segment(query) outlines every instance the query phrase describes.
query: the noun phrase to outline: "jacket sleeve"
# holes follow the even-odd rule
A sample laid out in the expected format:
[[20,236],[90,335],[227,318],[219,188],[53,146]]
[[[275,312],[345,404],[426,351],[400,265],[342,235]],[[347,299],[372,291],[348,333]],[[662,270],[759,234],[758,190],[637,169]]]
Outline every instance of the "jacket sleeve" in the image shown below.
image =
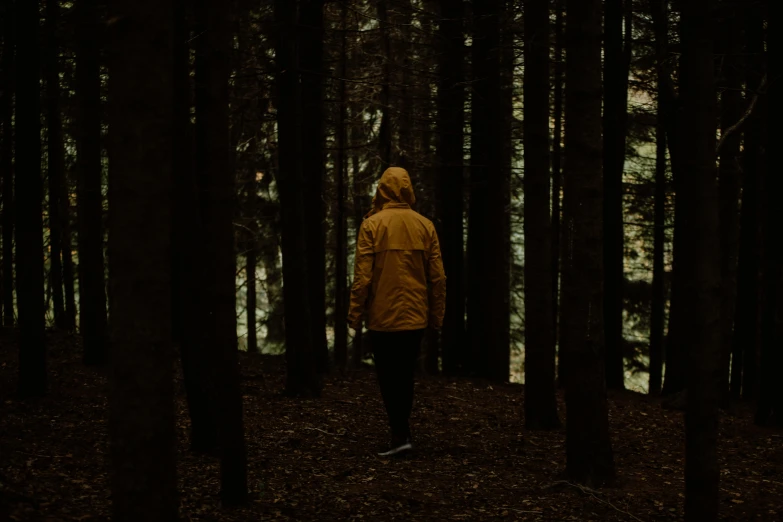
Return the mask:
[[446,276],[443,265],[442,260],[438,237],[436,232],[433,228],[431,244],[428,260],[428,278],[430,283],[429,308],[429,326],[436,329],[442,329],[445,312],[446,300]]
[[354,278],[351,290],[351,299],[348,320],[350,326],[356,329],[360,328],[362,323],[362,319],[365,313],[368,295],[371,287],[374,264],[374,251],[371,233],[365,222],[360,228],[357,243],[354,265]]

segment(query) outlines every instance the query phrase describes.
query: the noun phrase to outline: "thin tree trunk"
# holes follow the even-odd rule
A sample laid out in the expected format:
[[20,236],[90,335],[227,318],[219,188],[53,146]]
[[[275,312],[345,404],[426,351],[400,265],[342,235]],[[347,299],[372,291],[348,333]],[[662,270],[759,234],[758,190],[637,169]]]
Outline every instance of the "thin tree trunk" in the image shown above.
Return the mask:
[[346,159],[347,137],[345,127],[348,101],[346,80],[347,74],[347,8],[346,3],[342,1],[340,15],[341,44],[339,82],[339,102],[336,135],[336,146],[335,173],[337,197],[336,228],[336,270],[335,293],[335,340],[334,357],[336,366],[341,369],[345,369],[348,361],[348,327],[347,323],[348,305],[348,271],[347,218],[345,206],[346,198],[346,177],[347,163]]
[[568,360],[569,370],[566,375],[567,441],[567,473],[570,479],[585,484],[600,484],[613,480],[615,474],[613,454],[609,432],[604,371],[602,278],[603,274],[602,228],[601,93],[601,2],[597,0],[567,0],[567,20],[566,41],[567,57],[565,175],[566,209],[566,227],[569,231],[563,262],[563,311],[561,333],[561,346]]
[[229,80],[231,67],[233,3],[226,4],[220,0],[199,0],[196,4],[196,20],[203,29],[200,66],[196,94],[205,98],[197,103],[196,128],[198,158],[197,171],[201,220],[204,243],[201,280],[205,298],[200,309],[200,325],[210,370],[209,389],[216,422],[221,461],[221,499],[224,506],[235,506],[247,502],[247,467],[238,357],[236,313],[236,254],[233,224],[235,186],[230,135],[229,106]]
[[246,254],[246,264],[245,269],[246,273],[247,295],[246,299],[247,329],[247,352],[253,354],[259,353],[257,334],[257,319],[256,315],[257,305],[257,297],[256,288],[257,284],[256,273],[257,261],[255,245],[251,243]]
[[[721,378],[720,383],[721,403],[724,408],[728,406],[730,395],[730,365],[737,293],[737,262],[739,235],[739,204],[741,171],[739,163],[740,156],[741,136],[740,132],[734,132],[726,137],[720,152],[719,185],[722,299],[721,303]],[[729,2],[724,2],[724,8],[719,49],[723,55],[722,64],[723,73],[721,78],[724,90],[721,95],[721,133],[724,138],[729,129],[740,121],[742,114],[742,100],[741,37],[742,31],[741,18]]]
[[310,297],[310,305],[313,349],[316,359],[317,370],[321,373],[327,372],[329,367],[329,353],[326,335],[326,290],[325,209],[323,195],[325,164],[324,148],[325,144],[324,126],[323,35],[324,22],[323,17],[324,0],[301,0],[299,10],[300,30],[301,94],[303,117],[301,123],[302,150],[308,152],[302,156],[303,185],[307,241],[308,290]]
[[653,271],[651,311],[649,395],[661,394],[663,375],[664,335],[666,294],[665,289],[665,232],[667,181],[666,177],[667,163],[666,103],[667,75],[666,61],[668,45],[668,9],[666,1],[658,0],[651,3],[651,7],[656,14],[654,27],[655,37],[657,77],[656,159],[655,174]]
[[721,308],[719,217],[718,191],[716,175],[716,124],[717,118],[714,70],[714,38],[712,30],[714,0],[690,0],[683,2],[680,32],[682,43],[681,90],[683,113],[683,147],[687,151],[683,159],[689,176],[683,181],[681,194],[683,214],[681,231],[683,235],[681,268],[684,279],[682,302],[688,312],[688,325],[683,331],[683,340],[688,346],[688,397],[686,413],[685,516],[687,521],[711,522],[718,519],[719,475],[716,447],[718,420],[717,413],[721,331],[719,324]]
[[65,196],[65,171],[61,116],[60,112],[59,59],[59,41],[57,36],[59,19],[59,0],[46,0],[45,15],[46,46],[45,53],[47,152],[48,168],[48,193],[50,260],[50,269],[49,274],[52,293],[55,326],[62,331],[66,329],[66,317],[63,278],[62,253],[63,247],[63,220],[68,220],[68,215],[64,213],[62,200]]
[[15,176],[16,267],[17,301],[20,331],[18,392],[21,398],[44,395],[47,386],[46,351],[44,335],[45,321],[44,296],[43,235],[42,205],[43,185],[41,174],[40,99],[39,3],[30,1],[16,4],[17,55],[16,66],[16,135]]
[[100,73],[101,23],[99,19],[97,0],[77,0],[75,6],[78,16],[76,66],[77,86],[77,97],[79,105],[79,127],[77,141],[78,175],[77,192],[79,231],[78,237],[79,253],[79,288],[80,328],[84,345],[84,363],[90,365],[101,365],[106,363],[108,357],[106,299],[104,274],[102,173],[101,156],[101,86]]
[[2,300],[2,316],[0,320],[3,326],[10,328],[14,326],[14,306],[13,299],[14,281],[13,272],[14,204],[13,186],[14,180],[13,161],[14,139],[13,116],[13,103],[14,81],[15,15],[12,2],[5,2],[3,22],[3,50],[0,65],[2,72],[2,94],[0,98],[0,122],[3,130],[0,148],[0,181],[2,181],[2,199],[3,203],[2,224],[2,278],[0,300]]
[[[761,111],[753,111],[746,123],[742,161],[743,181],[738,278],[735,339],[735,353],[741,350],[742,366],[741,397],[746,400],[755,399],[758,385],[759,320],[761,253],[761,212],[763,156],[762,128],[763,122]],[[763,75],[764,30],[763,7],[758,4],[746,7],[745,15],[746,53],[748,57],[746,63],[746,103],[750,102],[760,87]],[[733,386],[736,394],[737,387]]]
[[170,274],[170,238],[172,163],[172,5],[146,0],[120,0],[111,4],[111,16],[125,25],[113,29],[109,55],[110,80],[109,98],[111,182],[109,199],[111,234],[109,245],[112,349],[109,397],[110,456],[113,473],[111,483],[113,521],[124,522],[177,520],[179,500],[177,493],[175,417],[173,379],[174,352],[171,337]]
[[281,199],[282,219],[282,240],[287,370],[286,393],[290,395],[320,395],[321,385],[318,375],[313,342],[309,294],[305,213],[305,202],[301,189],[303,185],[301,128],[303,115],[301,111],[301,93],[299,83],[299,62],[297,46],[297,14],[296,3],[289,0],[275,0],[275,18],[278,25],[277,72],[279,167],[278,182]]
[[630,45],[623,46],[624,13],[632,8],[629,1],[617,0],[607,0],[605,8],[605,44],[603,129],[604,139],[603,159],[604,215],[604,313],[606,353],[606,378],[608,387],[614,389],[624,389],[623,334],[624,233],[623,226],[623,178],[625,158],[627,115],[628,81],[630,62]]
[[779,232],[783,224],[783,213],[778,208],[778,199],[783,187],[783,181],[777,173],[777,157],[771,153],[780,142],[780,130],[776,124],[781,118],[781,89],[780,80],[783,75],[781,68],[781,23],[780,10],[769,9],[767,16],[767,73],[770,80],[767,95],[766,125],[766,182],[765,189],[766,217],[765,221],[764,296],[762,323],[761,365],[759,399],[755,420],[756,424],[764,426],[769,425],[783,427],[783,382],[778,373],[783,366],[783,340],[781,296],[783,296],[783,253],[779,239]]
[[464,219],[464,122],[465,114],[464,61],[465,57],[463,27],[464,5],[462,1],[440,0],[439,39],[442,45],[438,65],[437,120],[437,151],[439,174],[440,229],[438,233],[441,243],[444,268],[447,275],[446,310],[442,332],[442,361],[444,373],[448,375],[456,375],[466,370],[465,313],[463,217]]
[[[563,79],[564,61],[563,51],[564,37],[564,25],[563,21],[564,7],[564,0],[555,0],[554,6],[555,12],[555,44],[553,86],[554,90],[554,132],[552,150],[552,247],[551,262],[553,322],[554,346],[559,345],[560,287],[560,268],[562,225],[562,152],[563,126],[563,97],[564,83]],[[563,366],[562,352],[558,352],[558,384],[562,384],[561,370]]]
[[378,177],[387,167],[391,166],[392,154],[392,132],[390,108],[391,96],[390,92],[391,86],[392,53],[389,32],[388,0],[378,0],[376,6],[380,35],[380,43],[383,55],[382,80],[380,99],[381,122],[378,137],[378,154],[380,165]]
[[524,208],[525,262],[525,397],[525,424],[528,429],[552,429],[560,426],[555,395],[555,354],[551,278],[551,245],[549,143],[549,64],[550,42],[549,6],[547,0],[526,0],[525,5],[524,50],[525,60],[524,105],[525,109],[523,130],[525,157],[524,193],[526,203]]

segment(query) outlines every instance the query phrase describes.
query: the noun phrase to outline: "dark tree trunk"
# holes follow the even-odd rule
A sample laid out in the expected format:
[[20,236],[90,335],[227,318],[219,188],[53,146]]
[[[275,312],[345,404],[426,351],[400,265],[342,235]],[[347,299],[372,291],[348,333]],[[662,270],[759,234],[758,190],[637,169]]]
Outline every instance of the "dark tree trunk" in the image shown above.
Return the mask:
[[44,335],[45,324],[42,207],[43,185],[41,173],[40,102],[39,2],[27,1],[16,4],[16,21],[15,26],[17,38],[16,81],[16,142],[15,169],[16,275],[17,305],[20,331],[18,392],[21,398],[43,395],[47,388],[46,354]]
[[[172,247],[172,334],[179,346],[190,421],[190,449],[197,453],[215,453],[218,444],[216,416],[210,403],[208,349],[203,337],[201,328],[197,327],[205,296],[199,284],[204,256],[196,253],[202,252],[203,227],[199,213],[198,184],[195,173],[193,130],[190,121],[191,96],[187,14],[187,0],[177,0],[174,5],[173,77],[172,81],[173,97],[173,205],[171,239]],[[204,55],[199,52],[204,40],[196,39],[196,60],[199,64]],[[197,74],[201,74],[203,67],[199,67]]]
[[3,15],[3,50],[0,65],[2,79],[0,101],[0,125],[2,125],[2,142],[0,146],[0,180],[2,184],[2,199],[3,203],[2,226],[2,280],[0,284],[2,291],[0,295],[2,313],[1,324],[7,328],[14,327],[14,317],[13,290],[14,285],[13,270],[13,247],[14,227],[13,188],[14,179],[13,172],[13,158],[14,140],[13,117],[14,67],[15,25],[13,3],[5,1]]
[[288,0],[275,0],[275,18],[278,25],[277,62],[278,135],[279,151],[279,165],[278,184],[281,198],[282,220],[282,241],[286,338],[286,356],[287,370],[286,393],[290,395],[320,395],[321,387],[316,365],[311,322],[310,301],[304,196],[301,191],[304,181],[302,158],[301,125],[303,117],[301,105],[301,91],[299,81],[299,63],[297,45],[297,4]]
[[[604,321],[606,352],[606,381],[609,388],[624,389],[623,334],[624,233],[623,226],[623,177],[625,161],[628,85],[631,51],[629,42],[624,47],[623,32],[625,16],[632,8],[630,0],[607,0],[605,6],[605,39],[603,136],[604,140],[603,159],[604,216]],[[630,43],[630,29],[627,36]]]
[[775,169],[777,160],[775,154],[770,154],[780,142],[780,130],[776,123],[781,121],[781,89],[780,80],[783,75],[781,69],[781,23],[780,10],[769,9],[767,17],[767,61],[769,84],[767,95],[766,126],[766,156],[765,215],[764,294],[762,325],[761,365],[759,399],[755,422],[759,425],[783,426],[783,382],[778,374],[783,365],[783,340],[781,296],[783,296],[783,250],[778,238],[783,222],[783,213],[777,208],[779,196],[783,190],[783,182]]
[[[365,209],[369,208],[370,199],[366,185],[362,180],[359,163],[359,153],[354,153],[352,157],[353,189],[354,222],[357,233],[362,222]],[[360,368],[364,355],[365,349],[363,329],[359,329],[354,332],[352,355],[352,364],[354,368]],[[352,148],[357,146],[362,140],[361,135],[356,125],[352,125],[350,135],[350,143]],[[355,122],[357,117],[361,112],[360,110],[352,109],[352,118]],[[357,62],[356,56],[354,53],[353,60]]]
[[324,125],[323,44],[323,14],[324,0],[301,0],[299,18],[302,111],[304,116],[301,121],[302,150],[308,152],[302,156],[303,186],[306,225],[308,289],[310,301],[312,340],[317,369],[321,373],[327,372],[329,367],[329,353],[326,335],[326,289],[325,210],[323,196],[325,169],[324,148],[325,144]]
[[[553,342],[556,347],[559,343],[560,289],[560,273],[562,214],[562,150],[563,128],[563,100],[564,80],[563,76],[564,64],[563,48],[564,40],[564,28],[563,17],[565,0],[555,0],[554,6],[555,12],[555,44],[553,84],[554,90],[554,130],[552,150],[552,248],[551,261],[553,324]],[[557,383],[562,385],[561,372],[563,365],[562,352],[558,352]]]
[[[749,401],[756,397],[758,380],[759,322],[761,252],[761,212],[763,156],[763,146],[762,137],[763,117],[760,111],[753,111],[746,122],[742,160],[743,182],[740,230],[740,242],[735,334],[733,354],[742,361],[741,397]],[[746,8],[745,15],[746,49],[746,104],[750,103],[760,89],[763,73],[764,32],[763,6],[755,4]],[[735,395],[739,392],[739,380],[731,384]]]
[[688,324],[683,330],[683,341],[688,345],[688,396],[686,413],[685,516],[687,521],[709,522],[717,520],[719,471],[716,451],[718,391],[721,331],[720,327],[721,303],[719,219],[718,189],[716,175],[716,125],[717,117],[714,68],[713,0],[688,0],[682,3],[681,31],[682,47],[681,92],[683,112],[682,129],[685,167],[689,176],[683,180],[680,194],[682,206],[682,258],[679,266],[684,278],[682,303],[688,312]]
[[106,301],[104,273],[102,178],[101,151],[101,88],[100,69],[101,23],[99,17],[97,0],[77,0],[75,7],[78,13],[76,68],[79,115],[77,142],[78,171],[77,194],[79,231],[78,236],[79,258],[79,302],[80,328],[84,345],[84,363],[90,365],[101,365],[106,363],[108,355]]
[[334,358],[336,366],[341,369],[345,369],[348,361],[348,329],[347,320],[349,299],[348,294],[348,258],[346,200],[347,142],[346,127],[348,97],[346,81],[348,56],[347,55],[347,5],[342,2],[340,14],[341,46],[339,72],[339,99],[338,116],[336,132],[336,143],[335,174],[337,198],[336,205],[336,270],[335,293],[335,316],[334,323],[335,335]]
[[382,82],[380,96],[381,121],[378,136],[378,157],[380,162],[378,176],[391,165],[392,147],[392,133],[390,108],[391,94],[391,83],[392,55],[389,29],[388,0],[378,0],[376,6],[380,36],[380,44],[383,56],[382,75]]
[[465,96],[463,63],[465,58],[463,28],[464,6],[463,1],[440,0],[439,38],[441,45],[438,65],[437,120],[437,152],[439,199],[440,205],[439,234],[445,271],[447,275],[446,310],[442,332],[442,361],[444,374],[455,375],[466,371],[465,314],[464,266],[463,211],[464,193],[464,115]]
[[721,377],[720,383],[721,403],[724,408],[728,406],[730,395],[730,365],[736,308],[737,288],[737,262],[739,235],[739,204],[741,169],[739,164],[741,140],[741,133],[729,130],[742,118],[742,84],[741,39],[742,31],[741,18],[733,3],[724,1],[723,17],[718,51],[723,55],[720,81],[722,85],[720,122],[721,126],[722,148],[718,151],[720,163],[719,174],[721,271],[722,290],[721,309]]
[[174,353],[171,336],[170,275],[170,243],[172,148],[172,4],[146,0],[119,0],[111,4],[111,18],[122,21],[110,31],[109,68],[111,77],[109,89],[109,118],[111,127],[109,216],[110,224],[109,252],[112,318],[110,335],[112,346],[109,388],[109,422],[112,510],[113,520],[124,522],[177,520],[179,500],[177,493],[174,391]]
[[666,101],[667,77],[666,61],[668,45],[668,10],[666,1],[658,1],[651,4],[652,9],[656,12],[655,36],[657,79],[656,163],[655,168],[653,274],[651,304],[650,361],[649,394],[654,395],[661,394],[663,371],[665,308],[666,295],[665,288],[665,224],[667,185],[666,173],[667,167]]
[[231,58],[233,4],[215,0],[199,0],[195,5],[197,24],[204,29],[199,49],[201,55],[197,67],[197,100],[196,123],[197,176],[199,189],[199,202],[204,251],[200,265],[203,271],[199,279],[204,298],[199,311],[202,341],[209,366],[209,392],[216,423],[221,461],[221,500],[226,507],[243,504],[247,499],[247,470],[243,418],[243,405],[239,378],[236,313],[236,254],[233,225],[235,190],[229,123],[229,82]]
[[253,354],[260,353],[259,350],[257,336],[257,319],[256,315],[257,305],[257,296],[256,289],[257,281],[256,277],[257,259],[255,245],[250,245],[245,255],[246,261],[245,272],[246,270],[247,295],[246,299],[247,329],[247,352]]
[[473,91],[471,99],[471,142],[470,197],[468,232],[468,330],[471,366],[477,376],[503,381],[508,380],[508,359],[502,354],[508,354],[508,331],[500,324],[509,320],[502,316],[502,287],[508,276],[508,259],[504,259],[501,251],[508,247],[508,238],[503,237],[507,229],[501,227],[507,217],[507,209],[501,201],[508,196],[503,160],[503,119],[512,115],[503,113],[504,104],[501,91],[501,44],[499,14],[501,10],[501,0],[482,1],[473,3],[473,22],[474,26],[472,50],[473,78]]
[[[280,249],[277,240],[265,242],[265,246],[261,251],[261,262],[266,273],[265,286],[269,309],[268,317],[266,321],[267,331],[264,341],[268,345],[280,345],[285,342],[284,307],[282,287],[282,272],[279,260]],[[274,234],[278,234],[276,226],[269,226]]]
[[46,42],[45,55],[46,105],[48,180],[49,239],[50,245],[50,269],[49,274],[52,291],[54,321],[57,328],[63,330],[67,329],[67,317],[65,307],[62,255],[63,247],[63,221],[69,219],[63,200],[66,198],[64,152],[60,106],[58,25],[59,21],[59,0],[46,0],[45,21]]
[[526,0],[525,5],[524,50],[525,60],[524,105],[525,109],[523,130],[525,158],[524,194],[526,203],[524,207],[525,265],[525,407],[525,423],[528,429],[552,429],[560,426],[555,395],[555,354],[551,278],[551,244],[549,146],[549,67],[550,41],[549,6],[547,0]]
[[606,398],[602,308],[603,251],[601,245],[602,226],[601,59],[601,2],[597,0],[567,0],[566,60],[566,96],[565,161],[566,227],[570,231],[563,258],[563,309],[561,336],[561,346],[569,362],[566,375],[567,439],[567,473],[570,479],[585,484],[601,484],[612,480],[615,474],[613,455],[609,432]]

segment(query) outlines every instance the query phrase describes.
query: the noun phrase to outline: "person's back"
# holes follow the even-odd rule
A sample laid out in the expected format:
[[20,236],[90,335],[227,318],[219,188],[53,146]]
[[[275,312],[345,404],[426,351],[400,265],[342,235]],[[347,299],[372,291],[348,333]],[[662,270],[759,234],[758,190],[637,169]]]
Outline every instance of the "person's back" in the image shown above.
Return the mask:
[[370,333],[373,352],[383,398],[389,417],[392,434],[392,448],[383,455],[390,455],[411,449],[408,421],[413,403],[413,379],[417,355],[425,328],[441,329],[445,309],[445,278],[437,235],[433,223],[411,209],[415,197],[408,173],[402,168],[390,168],[382,176],[373,203],[373,209],[362,223],[357,241],[354,282],[352,288],[348,323],[356,330],[360,329],[364,318]]

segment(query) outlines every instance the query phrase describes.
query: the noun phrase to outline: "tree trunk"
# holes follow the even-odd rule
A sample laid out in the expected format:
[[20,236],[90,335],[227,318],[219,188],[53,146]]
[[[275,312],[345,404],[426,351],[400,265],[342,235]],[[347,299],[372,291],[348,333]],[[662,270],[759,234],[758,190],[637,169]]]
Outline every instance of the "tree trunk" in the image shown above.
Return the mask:
[[346,201],[347,137],[345,128],[348,102],[346,79],[347,75],[347,5],[342,2],[340,13],[341,47],[339,67],[339,97],[338,118],[336,132],[336,145],[335,174],[337,196],[336,207],[336,270],[335,293],[335,318],[334,322],[335,336],[334,358],[336,366],[341,369],[345,369],[348,361],[348,329],[347,320],[349,299],[348,294],[348,258]]
[[[361,177],[358,153],[354,153],[352,157],[353,196],[354,216],[355,228],[357,235],[363,219],[364,213],[371,203],[366,186]],[[365,352],[363,329],[354,331],[352,358],[352,364],[355,369],[361,367]],[[361,135],[356,125],[352,125],[350,135],[350,143],[352,148],[357,146],[361,141]],[[352,110],[352,120],[356,121],[357,113],[362,114],[355,106]],[[358,60],[356,54],[352,57],[355,65]]]
[[59,19],[59,0],[46,0],[45,22],[46,42],[45,54],[46,104],[48,178],[49,241],[50,245],[50,269],[49,274],[52,291],[54,319],[56,328],[66,330],[66,317],[63,278],[62,254],[63,248],[63,220],[68,220],[68,215],[63,212],[63,199],[67,196],[65,190],[65,171],[61,116],[60,112],[59,43],[57,35]]
[[0,146],[0,180],[2,184],[2,199],[3,203],[2,222],[2,277],[0,284],[2,291],[0,295],[2,314],[0,321],[3,326],[10,328],[14,326],[14,314],[13,291],[14,286],[13,269],[14,206],[13,201],[13,158],[14,140],[13,117],[14,67],[15,27],[13,4],[5,1],[3,16],[3,50],[0,65],[2,79],[0,101],[0,125],[2,125],[2,142]]
[[783,253],[779,239],[779,232],[783,223],[783,213],[777,208],[779,195],[783,189],[783,182],[775,169],[777,159],[774,154],[770,154],[780,142],[780,131],[778,126],[772,123],[780,121],[781,116],[781,89],[780,85],[781,71],[780,11],[769,9],[767,17],[767,73],[770,80],[767,95],[767,110],[761,113],[766,115],[766,156],[765,215],[764,294],[762,325],[762,338],[759,400],[755,420],[756,424],[764,426],[771,425],[783,427],[783,382],[779,376],[779,369],[783,367],[783,331],[781,324],[783,317],[783,310],[781,306],[783,266]]
[[256,276],[257,260],[255,246],[251,245],[246,253],[246,264],[245,268],[246,272],[247,296],[246,298],[247,330],[247,352],[253,354],[260,353],[259,350],[257,336],[257,319],[256,315],[257,305],[257,296],[256,289],[257,283]]
[[329,353],[326,335],[326,289],[325,210],[323,196],[323,189],[325,173],[324,136],[323,35],[324,22],[323,17],[324,0],[301,0],[299,18],[299,39],[301,70],[301,95],[303,116],[301,123],[302,150],[307,152],[302,158],[304,206],[306,225],[308,290],[310,298],[312,340],[317,369],[321,373],[327,372],[329,365]]
[[304,196],[301,191],[304,181],[302,159],[301,127],[303,116],[301,106],[301,92],[299,82],[299,63],[297,45],[297,4],[288,0],[275,0],[275,18],[278,25],[277,74],[279,166],[278,182],[282,208],[282,238],[287,372],[286,393],[290,395],[320,395],[321,385],[318,375],[313,342],[310,306],[310,301]]
[[[763,118],[760,111],[753,111],[746,123],[742,161],[743,181],[740,233],[740,241],[734,354],[742,360],[741,397],[747,400],[755,399],[758,385],[759,309],[760,298],[761,240],[761,212],[763,156],[762,128]],[[763,6],[754,5],[746,8],[745,15],[746,53],[748,57],[746,63],[746,105],[756,96],[761,84],[763,73],[764,31]],[[739,380],[732,384],[734,395],[738,393]]]
[[43,186],[41,174],[39,20],[39,3],[30,1],[16,4],[17,55],[16,66],[16,150],[15,161],[16,263],[17,304],[20,331],[18,392],[21,398],[44,395],[47,386],[46,351],[44,336],[45,320],[44,297],[43,232],[42,208]]
[[[605,7],[605,40],[603,132],[604,138],[603,161],[604,217],[604,320],[606,351],[606,374],[607,386],[612,389],[624,389],[623,334],[624,233],[623,226],[623,179],[625,160],[628,91],[628,80],[630,64],[630,44],[623,45],[624,15],[633,8],[629,0],[607,0]],[[630,42],[630,30],[627,38]]]
[[[282,285],[282,271],[279,261],[280,249],[277,240],[266,241],[261,253],[261,262],[266,273],[265,286],[269,310],[266,322],[267,331],[264,341],[266,345],[282,345],[285,341],[284,309]],[[278,233],[276,225],[268,227],[276,236]]]
[[549,144],[549,67],[550,39],[549,8],[547,0],[527,0],[525,4],[524,51],[525,60],[524,105],[525,109],[523,130],[525,158],[524,194],[525,280],[525,424],[528,429],[552,429],[560,426],[555,395],[555,354],[551,278],[551,246]]
[[[563,28],[564,0],[555,0],[554,6],[555,12],[555,45],[553,82],[554,86],[554,132],[552,150],[552,246],[551,263],[553,323],[553,343],[557,347],[559,339],[560,293],[560,273],[562,214],[562,150],[563,128],[563,97],[564,83],[563,79],[564,59],[563,55],[564,33]],[[558,353],[558,384],[562,384],[560,373],[563,366],[562,353]]]
[[566,73],[565,184],[567,212],[565,226],[570,231],[563,258],[563,310],[561,334],[561,346],[567,358],[569,370],[566,374],[567,442],[567,473],[570,479],[580,483],[597,485],[613,480],[615,473],[613,455],[609,432],[604,372],[602,276],[603,272],[601,237],[602,233],[601,52],[601,2],[597,0],[567,0]]
[[440,238],[444,268],[447,275],[446,309],[442,331],[442,361],[444,373],[455,376],[467,369],[465,334],[465,296],[463,272],[464,268],[463,210],[464,200],[464,117],[465,93],[463,64],[465,57],[463,29],[464,6],[462,1],[440,0],[439,38],[441,45],[438,64],[437,121],[437,146],[438,182],[440,209],[438,234]]
[[683,2],[680,32],[682,43],[681,84],[684,161],[688,176],[682,183],[682,258],[679,266],[684,278],[682,302],[688,312],[689,322],[683,332],[683,341],[688,345],[688,396],[686,413],[685,516],[687,521],[709,522],[717,520],[719,492],[718,488],[719,472],[716,452],[718,391],[721,331],[719,324],[721,308],[719,213],[716,162],[716,124],[717,118],[714,67],[713,0],[690,0]]
[[231,157],[229,110],[229,84],[231,57],[233,4],[227,5],[219,0],[199,0],[195,5],[197,24],[205,30],[200,36],[200,59],[197,65],[197,100],[196,123],[197,176],[199,187],[199,201],[204,253],[200,266],[203,270],[200,278],[204,299],[199,310],[202,340],[210,370],[209,387],[216,422],[221,461],[221,499],[224,506],[242,505],[247,499],[247,469],[238,358],[236,311],[236,254],[233,221],[235,194],[235,179]]
[[111,127],[109,217],[111,225],[109,246],[112,350],[109,389],[109,430],[111,467],[112,519],[121,522],[177,520],[179,500],[177,492],[175,415],[173,377],[174,353],[171,338],[170,275],[170,242],[172,151],[172,63],[171,4],[145,0],[119,0],[112,3],[111,19],[120,20],[111,30],[110,53],[109,119]]
[[78,15],[76,66],[77,86],[77,96],[79,107],[79,126],[77,140],[78,173],[77,194],[79,231],[78,237],[79,255],[79,298],[80,328],[84,345],[84,363],[90,365],[101,365],[107,363],[108,349],[106,342],[107,326],[103,242],[103,215],[101,145],[101,89],[100,66],[101,28],[97,0],[77,0],[75,5]]
[[380,164],[378,170],[379,177],[385,169],[391,166],[392,146],[392,135],[390,98],[391,80],[392,53],[389,32],[388,0],[378,0],[376,6],[380,36],[380,44],[383,56],[382,75],[382,82],[380,96],[380,103],[381,121],[378,136],[378,156]]
[[723,89],[721,96],[721,135],[725,140],[719,153],[720,164],[719,173],[721,269],[722,292],[721,307],[721,376],[720,384],[721,403],[724,408],[728,406],[730,395],[730,365],[737,293],[737,262],[739,235],[739,203],[741,170],[739,165],[741,140],[741,133],[728,130],[739,122],[742,115],[742,86],[741,37],[742,31],[741,18],[730,2],[724,2],[723,17],[719,50],[723,55],[721,82]]

